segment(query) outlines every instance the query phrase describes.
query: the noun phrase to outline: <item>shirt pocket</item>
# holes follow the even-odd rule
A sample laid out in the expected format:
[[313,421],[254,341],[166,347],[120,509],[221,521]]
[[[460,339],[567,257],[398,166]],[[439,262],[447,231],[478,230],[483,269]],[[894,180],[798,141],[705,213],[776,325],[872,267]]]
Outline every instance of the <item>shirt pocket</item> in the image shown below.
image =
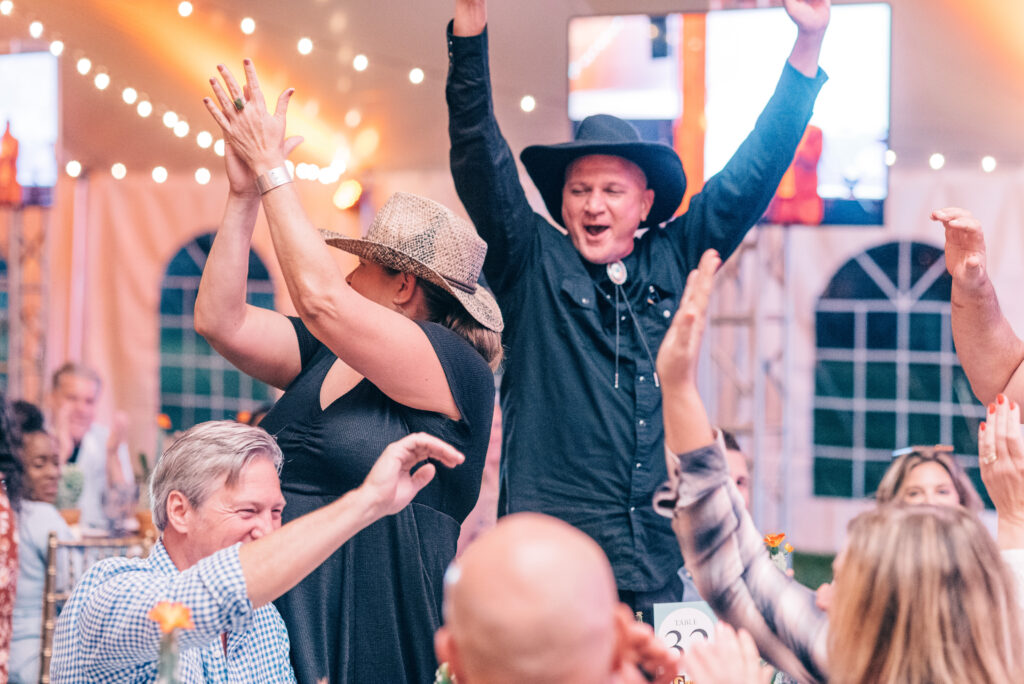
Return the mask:
[[655,336],[659,343],[670,325],[678,307],[679,297],[678,293],[657,284],[649,284],[644,288],[642,300],[642,318],[649,327],[649,332]]
[[600,317],[597,302],[597,297],[603,296],[589,278],[578,276],[570,276],[563,279],[561,283],[561,293],[562,305],[569,319],[578,327],[589,330],[596,330],[601,328]]

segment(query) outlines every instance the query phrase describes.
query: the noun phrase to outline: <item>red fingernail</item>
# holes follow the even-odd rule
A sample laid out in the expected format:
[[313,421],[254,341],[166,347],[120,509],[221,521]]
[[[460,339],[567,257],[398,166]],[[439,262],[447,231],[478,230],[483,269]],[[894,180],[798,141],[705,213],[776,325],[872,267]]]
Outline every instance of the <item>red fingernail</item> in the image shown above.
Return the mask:
[[247,65],[251,64],[251,60],[247,58],[243,60],[243,62],[246,66]]
[[997,394],[997,403],[1001,405],[1003,404],[1005,400],[1005,396],[1003,394],[999,394],[998,396]]
[[985,422],[981,422],[979,427],[980,431],[984,432],[986,428],[986,424]]
[[1011,410],[1015,410],[1017,409],[1017,405],[1015,402],[1011,402],[1010,404],[1010,408]]
[[988,407],[988,413],[993,414],[995,413],[995,404],[989,404]]

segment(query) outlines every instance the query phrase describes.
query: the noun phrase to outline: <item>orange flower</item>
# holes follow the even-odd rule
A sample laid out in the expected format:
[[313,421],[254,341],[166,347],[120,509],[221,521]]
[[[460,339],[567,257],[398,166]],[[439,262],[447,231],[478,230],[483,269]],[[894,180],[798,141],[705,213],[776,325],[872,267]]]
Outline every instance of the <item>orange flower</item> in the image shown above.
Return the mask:
[[764,537],[764,542],[768,547],[773,548],[778,548],[779,546],[785,538],[785,533],[779,533],[777,534],[769,534]]
[[148,614],[149,619],[157,622],[162,632],[169,635],[174,629],[194,629],[194,624],[191,617],[190,609],[182,603],[164,601],[156,604]]
[[170,417],[164,413],[160,413],[157,417],[157,424],[159,428],[166,431],[171,429],[172,425]]
[[784,550],[788,553],[792,553],[794,551],[794,547],[792,545],[787,542],[784,546]]

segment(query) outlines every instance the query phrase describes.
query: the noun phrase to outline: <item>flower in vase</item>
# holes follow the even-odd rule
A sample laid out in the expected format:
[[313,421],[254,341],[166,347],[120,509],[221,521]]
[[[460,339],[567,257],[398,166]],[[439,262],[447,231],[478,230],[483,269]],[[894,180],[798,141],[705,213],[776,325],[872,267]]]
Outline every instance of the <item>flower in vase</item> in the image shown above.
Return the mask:
[[176,602],[163,601],[156,604],[149,612],[148,617],[157,623],[162,633],[168,634],[177,629],[194,629],[194,625],[189,608],[183,604]]
[[179,649],[177,639],[177,630],[190,630],[195,628],[189,608],[183,604],[176,602],[163,601],[156,604],[148,614],[149,618],[157,623],[163,635],[160,642],[160,646],[156,684],[177,684],[179,680],[178,666],[179,662]]

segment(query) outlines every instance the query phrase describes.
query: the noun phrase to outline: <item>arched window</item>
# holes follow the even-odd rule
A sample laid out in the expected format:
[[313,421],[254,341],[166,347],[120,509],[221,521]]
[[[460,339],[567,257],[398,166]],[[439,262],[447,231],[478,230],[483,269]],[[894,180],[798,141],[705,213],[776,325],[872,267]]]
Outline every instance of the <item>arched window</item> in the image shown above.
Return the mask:
[[945,268],[942,249],[918,242],[893,242],[870,249],[849,260],[837,271],[816,305],[816,350],[814,420],[814,495],[859,498],[872,495],[890,462],[892,450],[912,445],[951,444],[987,503],[976,462],[978,424],[984,417],[984,407],[975,399],[953,349],[950,316],[951,279]]
[[[201,275],[213,240],[213,233],[200,236],[183,247],[169,262],[163,281],[160,306],[160,391],[161,411],[169,416],[173,430],[186,429],[197,423],[209,420],[234,418],[239,411],[248,411],[272,399],[271,388],[237,370],[194,331],[193,322],[195,302]],[[273,285],[266,267],[255,253],[250,251],[247,301],[253,305],[273,309]]]

